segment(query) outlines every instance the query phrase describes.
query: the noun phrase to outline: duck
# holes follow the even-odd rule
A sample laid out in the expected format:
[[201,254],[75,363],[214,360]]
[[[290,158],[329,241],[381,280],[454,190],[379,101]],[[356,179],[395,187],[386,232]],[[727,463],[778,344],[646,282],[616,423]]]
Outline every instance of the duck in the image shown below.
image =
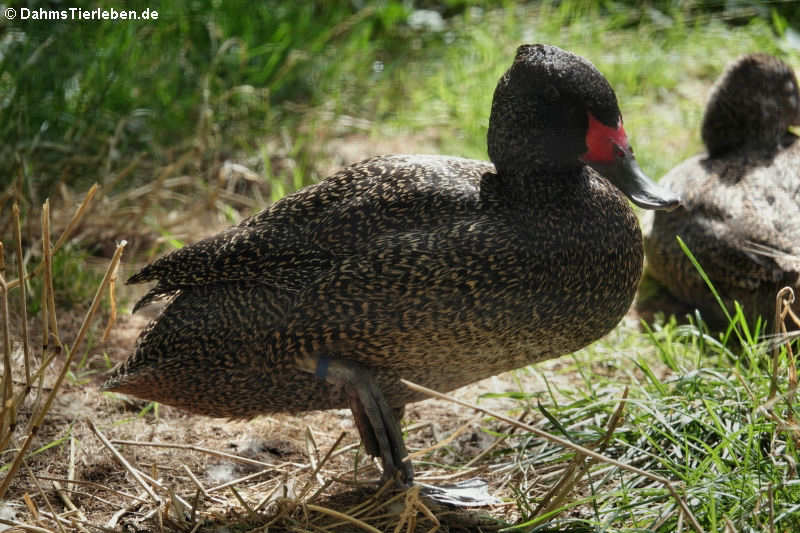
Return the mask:
[[679,198],[652,181],[639,167],[626,134],[616,96],[608,81],[588,60],[549,44],[520,45],[512,64],[496,84],[486,138],[490,161],[435,155],[385,155],[364,160],[293,193],[223,232],[166,254],[128,279],[128,283],[156,282],[133,311],[161,298],[168,302],[157,318],[141,333],[132,355],[111,374],[102,389],[141,397],[211,417],[248,418],[267,413],[350,408],[366,452],[380,459],[384,478],[410,487],[414,478],[399,422],[405,405],[425,398],[402,383],[402,378],[443,392],[513,369],[576,351],[611,331],[628,310],[642,273],[643,249],[641,229],[627,199],[645,209],[674,209]]
[[[734,303],[738,301],[750,326],[760,317],[768,322],[774,320],[777,292],[786,285],[797,290],[800,271],[800,142],[789,126],[800,124],[800,95],[794,71],[783,61],[769,54],[755,53],[740,57],[726,68],[712,88],[702,121],[701,135],[706,151],[681,163],[668,172],[658,183],[682,195],[682,206],[670,212],[655,212],[644,236],[648,275],[665,288],[682,303],[699,310],[705,322],[715,328],[726,327],[735,310]],[[679,245],[676,236],[681,238],[704,270],[722,299],[724,310]]]

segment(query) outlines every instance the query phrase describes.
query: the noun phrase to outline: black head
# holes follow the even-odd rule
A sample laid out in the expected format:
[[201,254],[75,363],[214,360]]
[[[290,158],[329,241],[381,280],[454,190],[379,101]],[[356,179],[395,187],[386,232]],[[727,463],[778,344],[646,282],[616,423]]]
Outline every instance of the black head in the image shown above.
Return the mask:
[[499,173],[534,175],[560,174],[572,171],[577,172],[585,165],[589,165],[610,180],[638,205],[647,208],[672,208],[678,205],[678,198],[657,186],[639,168],[627,139],[614,91],[603,75],[588,61],[576,55],[553,46],[538,44],[520,46],[512,65],[499,81],[494,95],[487,141],[489,154]]
[[707,105],[702,125],[702,138],[710,155],[715,156],[743,147],[777,148],[786,139],[788,126],[800,124],[800,94],[795,76],[791,68],[781,60],[767,54],[758,53],[744,56],[729,66],[716,82]]

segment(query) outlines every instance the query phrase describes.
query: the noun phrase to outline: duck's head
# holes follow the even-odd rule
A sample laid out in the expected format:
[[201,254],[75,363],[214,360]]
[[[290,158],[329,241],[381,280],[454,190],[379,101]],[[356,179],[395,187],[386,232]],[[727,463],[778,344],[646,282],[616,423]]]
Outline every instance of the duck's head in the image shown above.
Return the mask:
[[536,175],[577,173],[583,165],[589,165],[613,183],[637,205],[647,209],[672,209],[680,203],[677,196],[659,186],[644,174],[636,162],[626,134],[615,94],[607,80],[590,62],[576,55],[553,46],[537,44],[520,46],[513,64],[499,81],[494,96],[488,134],[488,149],[490,158],[500,173]]
[[717,156],[729,151],[747,147],[774,149],[780,146],[787,138],[789,126],[800,125],[800,94],[794,73],[788,65],[776,57],[761,53],[744,55],[729,66],[716,82],[708,102],[702,124],[702,138],[710,155]]

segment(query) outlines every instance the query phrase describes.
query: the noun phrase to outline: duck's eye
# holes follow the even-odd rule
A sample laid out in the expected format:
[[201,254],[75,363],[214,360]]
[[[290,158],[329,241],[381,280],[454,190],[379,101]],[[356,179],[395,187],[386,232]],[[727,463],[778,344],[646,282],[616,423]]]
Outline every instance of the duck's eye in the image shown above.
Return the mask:
[[556,102],[560,97],[559,91],[555,87],[551,85],[547,85],[544,90],[544,97],[547,101],[552,102]]
[[[624,150],[617,144],[613,142],[612,143],[614,156],[618,159],[624,159],[626,154]],[[632,148],[631,150],[631,155],[632,153]]]

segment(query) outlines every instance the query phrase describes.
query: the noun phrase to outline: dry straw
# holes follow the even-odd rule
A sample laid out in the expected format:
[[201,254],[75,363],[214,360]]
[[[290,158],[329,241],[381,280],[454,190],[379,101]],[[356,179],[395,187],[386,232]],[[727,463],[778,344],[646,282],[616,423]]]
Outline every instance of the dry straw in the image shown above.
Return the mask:
[[[13,212],[18,267],[18,279],[7,282],[4,275],[0,272],[0,285],[3,315],[3,333],[4,337],[3,352],[4,371],[3,378],[3,400],[0,429],[0,451],[5,450],[12,440],[16,429],[17,411],[33,388],[34,380],[40,380],[39,393],[43,392],[42,381],[45,372],[60,351],[65,349],[66,357],[53,385],[38,410],[32,415],[24,441],[17,449],[0,487],[0,499],[4,498],[30,447],[39,431],[68,372],[75,355],[83,342],[105,292],[109,287],[120,261],[125,241],[118,244],[90,306],[84,317],[76,337],[71,346],[65,347],[59,336],[52,277],[52,254],[64,244],[80,222],[97,190],[94,185],[53,247],[50,243],[50,213],[48,200],[42,206],[42,234],[43,260],[31,274],[25,274],[20,232],[20,212],[16,204]],[[13,377],[14,373],[11,360],[10,319],[8,304],[8,293],[12,288],[20,287],[24,309],[24,281],[38,274],[43,274],[43,323],[44,329],[42,361],[37,370],[32,371],[27,328],[27,316],[24,312],[21,316],[23,336],[24,366],[25,384],[20,394],[14,395]],[[51,337],[59,350],[49,350]]]

